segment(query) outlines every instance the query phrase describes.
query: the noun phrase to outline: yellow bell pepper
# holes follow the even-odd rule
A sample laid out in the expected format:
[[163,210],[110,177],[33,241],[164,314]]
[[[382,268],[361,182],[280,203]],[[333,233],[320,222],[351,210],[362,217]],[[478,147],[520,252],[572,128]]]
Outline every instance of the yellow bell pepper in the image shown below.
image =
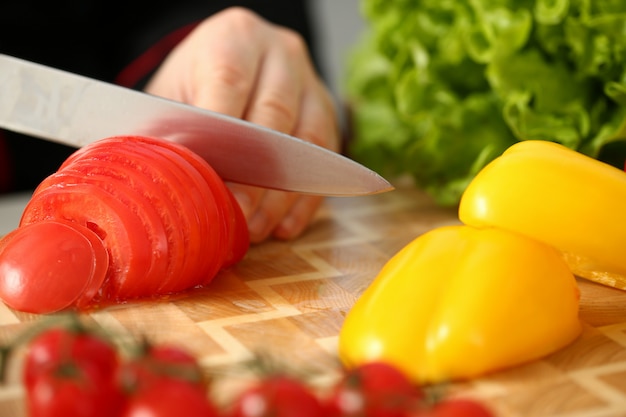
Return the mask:
[[516,233],[491,228],[481,229],[460,225],[437,228],[415,239],[391,259],[357,301],[347,316],[339,336],[339,355],[343,363],[350,367],[372,360],[383,360],[398,366],[420,383],[429,383],[470,378],[536,359],[562,348],[574,340],[581,330],[578,314],[579,293],[575,279],[557,250],[545,244]]
[[626,172],[552,142],[540,141],[524,141],[514,145],[483,169],[473,180],[462,197],[459,210],[459,218],[466,224],[479,227],[490,226],[519,232],[560,249],[574,274],[610,286],[626,289]]

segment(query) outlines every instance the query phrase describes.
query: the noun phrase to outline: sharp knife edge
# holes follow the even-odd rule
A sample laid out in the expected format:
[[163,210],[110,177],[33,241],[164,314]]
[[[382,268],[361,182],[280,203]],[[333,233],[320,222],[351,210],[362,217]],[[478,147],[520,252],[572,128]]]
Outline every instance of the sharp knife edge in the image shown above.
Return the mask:
[[239,119],[56,69],[0,54],[0,126],[21,133],[77,147],[111,136],[136,134],[162,137],[185,145],[208,161],[224,180],[274,189],[332,196],[345,196],[373,194],[392,190],[390,183],[373,171],[341,155],[297,138]]

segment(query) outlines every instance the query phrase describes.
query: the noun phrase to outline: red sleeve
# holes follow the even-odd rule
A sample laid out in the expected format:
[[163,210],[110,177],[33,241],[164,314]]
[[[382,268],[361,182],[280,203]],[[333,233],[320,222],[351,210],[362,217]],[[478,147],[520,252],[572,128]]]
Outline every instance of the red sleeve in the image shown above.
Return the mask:
[[171,51],[182,40],[197,26],[199,22],[193,22],[174,31],[162,38],[133,61],[120,72],[115,80],[115,83],[124,87],[133,88],[143,82],[147,81],[147,78],[152,74]]

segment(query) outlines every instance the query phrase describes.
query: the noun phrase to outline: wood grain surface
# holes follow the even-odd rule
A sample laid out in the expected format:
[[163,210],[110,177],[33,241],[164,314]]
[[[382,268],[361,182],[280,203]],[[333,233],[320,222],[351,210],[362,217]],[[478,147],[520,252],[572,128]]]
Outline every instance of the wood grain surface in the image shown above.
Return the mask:
[[[329,199],[308,232],[293,243],[272,241],[253,247],[239,265],[220,274],[210,286],[165,300],[133,303],[113,307],[86,315],[85,320],[92,320],[119,334],[142,335],[155,342],[171,342],[183,345],[199,358],[207,373],[215,377],[216,385],[212,393],[219,402],[228,402],[246,380],[245,363],[259,353],[268,355],[286,366],[309,373],[321,390],[328,386],[339,376],[336,352],[337,338],[345,315],[385,262],[402,247],[423,232],[442,225],[458,223],[456,210],[437,207],[426,195],[410,187],[400,185],[396,191],[375,196]],[[585,327],[582,336],[570,346],[544,359],[467,382],[453,384],[448,387],[451,395],[469,396],[483,399],[500,417],[595,417],[626,416],[626,292],[579,280],[582,295],[579,315]],[[0,387],[0,417],[24,417],[23,391],[19,383],[19,355],[10,365],[8,382]],[[7,342],[43,317],[15,312],[0,303],[0,342]]]

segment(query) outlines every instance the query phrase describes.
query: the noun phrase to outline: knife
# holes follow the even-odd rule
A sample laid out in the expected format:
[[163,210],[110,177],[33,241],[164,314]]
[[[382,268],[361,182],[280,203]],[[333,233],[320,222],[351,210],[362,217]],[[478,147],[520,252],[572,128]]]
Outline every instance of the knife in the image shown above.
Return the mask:
[[300,139],[236,118],[45,66],[6,55],[0,54],[0,127],[35,137],[76,147],[81,147],[102,138],[120,135],[145,135],[161,137],[185,145],[205,159],[224,180],[274,189],[329,196],[345,196],[373,194],[392,190],[390,183],[373,171],[344,156]]

